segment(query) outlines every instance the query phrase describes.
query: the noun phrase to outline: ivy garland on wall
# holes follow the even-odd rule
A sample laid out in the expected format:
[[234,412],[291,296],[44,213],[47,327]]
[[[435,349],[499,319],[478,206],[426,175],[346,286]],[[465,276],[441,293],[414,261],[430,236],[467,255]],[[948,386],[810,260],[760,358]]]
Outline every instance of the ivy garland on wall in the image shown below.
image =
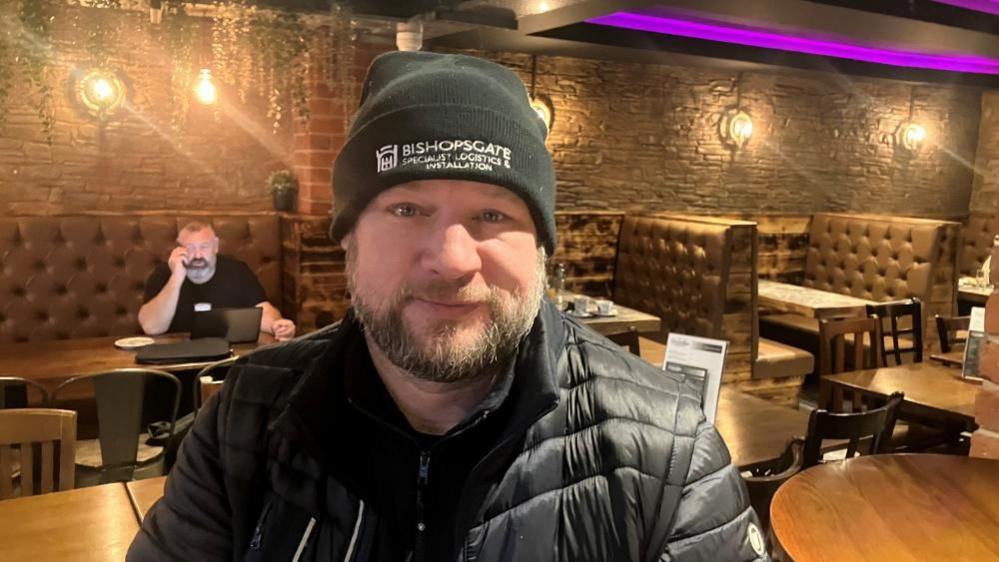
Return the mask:
[[[258,8],[245,0],[215,0],[207,18],[192,15],[196,10],[205,13],[204,4],[197,5],[177,0],[166,0],[161,24],[145,24],[171,58],[171,123],[178,132],[184,126],[190,105],[191,89],[200,68],[210,68],[213,77],[245,104],[252,94],[266,100],[268,120],[276,133],[288,117],[309,118],[309,80],[325,83],[348,108],[353,106],[352,72],[354,55],[354,35],[348,11],[336,1],[329,17],[304,17],[298,14]],[[19,84],[27,84],[32,102],[37,102],[38,114],[46,133],[50,135],[53,124],[52,77],[56,57],[51,44],[50,23],[68,12],[54,0],[0,0],[0,121],[2,125],[12,92]],[[73,61],[109,70],[116,58],[122,19],[110,12],[122,10],[122,0],[88,0],[86,8],[80,7],[72,14],[69,29],[79,39],[88,61]]]

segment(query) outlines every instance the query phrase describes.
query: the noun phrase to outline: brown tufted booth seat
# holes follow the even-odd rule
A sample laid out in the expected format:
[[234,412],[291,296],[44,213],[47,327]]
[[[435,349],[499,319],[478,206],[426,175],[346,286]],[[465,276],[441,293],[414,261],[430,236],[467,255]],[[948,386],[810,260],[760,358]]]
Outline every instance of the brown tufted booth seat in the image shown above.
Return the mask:
[[279,217],[274,214],[225,214],[163,213],[130,215],[100,214],[0,218],[0,343],[136,334],[141,332],[136,316],[141,305],[145,279],[155,266],[166,259],[174,246],[179,227],[194,219],[211,222],[221,240],[221,251],[244,261],[255,271],[272,303],[281,303],[281,246]]
[[960,252],[958,260],[960,276],[966,276],[975,277],[990,254],[993,242],[992,224],[994,217],[989,215],[981,214],[970,215],[961,230],[961,239]]
[[[935,265],[939,254],[943,222],[922,219],[889,218],[859,215],[815,214],[812,219],[809,234],[809,246],[806,254],[804,286],[881,302],[917,297],[926,303],[931,301]],[[761,334],[806,349],[817,349],[818,320],[793,314],[765,315],[761,320]]]
[[706,337],[722,338],[722,322],[726,297],[725,291],[730,263],[728,229],[720,225],[653,217],[625,216],[621,227],[615,275],[614,300],[626,306],[654,314],[662,318],[662,331],[654,337],[662,341],[673,331]]

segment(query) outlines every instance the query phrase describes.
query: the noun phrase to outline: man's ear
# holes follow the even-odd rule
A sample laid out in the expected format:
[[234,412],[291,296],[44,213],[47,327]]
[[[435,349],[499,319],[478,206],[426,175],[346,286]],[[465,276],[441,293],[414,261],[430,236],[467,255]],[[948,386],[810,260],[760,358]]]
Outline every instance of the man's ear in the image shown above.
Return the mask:
[[348,233],[340,240],[340,245],[345,252],[348,249],[349,245],[349,241],[352,234]]

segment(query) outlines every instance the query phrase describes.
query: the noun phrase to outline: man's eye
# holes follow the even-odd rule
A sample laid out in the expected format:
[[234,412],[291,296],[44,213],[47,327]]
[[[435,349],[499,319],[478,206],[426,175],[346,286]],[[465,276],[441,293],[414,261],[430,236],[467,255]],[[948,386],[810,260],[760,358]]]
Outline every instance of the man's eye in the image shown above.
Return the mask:
[[481,213],[481,217],[483,221],[488,222],[499,222],[506,218],[506,217],[502,212],[494,210],[486,210]]
[[392,214],[398,217],[411,217],[417,214],[416,208],[412,205],[408,204],[399,204],[394,206],[390,209]]

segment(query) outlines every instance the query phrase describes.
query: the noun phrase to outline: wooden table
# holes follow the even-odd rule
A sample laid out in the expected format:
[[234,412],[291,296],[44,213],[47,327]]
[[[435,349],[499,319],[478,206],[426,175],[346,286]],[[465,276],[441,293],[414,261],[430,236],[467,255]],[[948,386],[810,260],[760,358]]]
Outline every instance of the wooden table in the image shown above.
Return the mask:
[[758,283],[758,301],[760,306],[777,310],[784,313],[791,313],[819,319],[824,318],[858,316],[864,316],[866,312],[865,305],[873,305],[877,302],[846,295],[819,290],[801,286],[761,279]]
[[[599,333],[605,336],[626,333],[633,327],[639,332],[658,332],[661,327],[661,319],[656,316],[615,303],[616,315],[612,316],[596,316],[578,317],[579,320]],[[567,291],[563,292],[565,302],[572,302],[579,294]]]
[[771,505],[771,524],[776,542],[792,560],[822,562],[947,560],[952,561],[972,561],[999,560],[999,461],[944,455],[873,455],[825,464],[811,468],[795,476],[778,489]]
[[958,300],[967,302],[977,306],[984,306],[988,298],[993,292],[993,286],[981,286],[964,280],[969,278],[963,278],[959,280],[958,289]]
[[837,388],[859,391],[863,394],[885,398],[895,391],[905,392],[905,400],[901,408],[901,416],[910,415],[925,418],[962,422],[969,428],[976,427],[974,419],[974,404],[980,385],[960,378],[960,371],[950,367],[929,362],[822,376],[820,380],[820,393],[819,404],[828,408],[832,403],[832,397]]
[[[134,360],[135,352],[118,349],[112,344],[118,337],[86,338],[0,345],[0,376],[16,376],[35,380],[47,387],[50,392],[61,382],[73,376],[91,374],[119,368],[140,367]],[[249,352],[261,345],[274,342],[273,336],[261,333],[260,339],[254,343],[233,345],[233,350],[237,355]],[[148,367],[168,371],[179,371],[200,369],[210,363],[204,362],[167,365],[148,365]],[[159,343],[185,340],[187,335],[166,335],[153,338]]]
[[139,527],[124,484],[114,483],[99,486],[0,501],[0,558],[6,562],[40,562],[45,561],[80,562],[119,561],[124,560],[126,552]]
[[734,465],[744,470],[776,460],[782,455],[790,441],[797,436],[803,437],[807,432],[809,416],[806,412],[778,405],[729,387],[723,386],[721,390],[715,425],[729,449]]
[[140,523],[154,503],[163,495],[167,476],[161,476],[153,478],[126,482],[125,485],[128,496],[137,518]]

